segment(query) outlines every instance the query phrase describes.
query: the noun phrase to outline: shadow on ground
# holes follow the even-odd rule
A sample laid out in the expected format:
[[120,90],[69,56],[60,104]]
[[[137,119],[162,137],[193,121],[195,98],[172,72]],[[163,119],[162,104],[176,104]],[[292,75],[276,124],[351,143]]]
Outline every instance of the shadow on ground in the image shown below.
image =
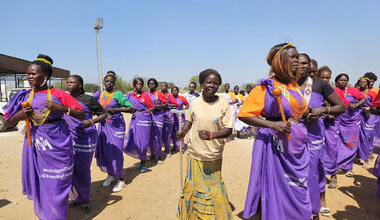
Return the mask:
[[371,178],[360,175],[354,175],[354,182],[352,186],[344,187],[339,187],[338,189],[345,194],[350,197],[354,199],[358,204],[359,208],[351,205],[346,206],[344,211],[339,211],[332,216],[335,219],[380,219],[380,203],[377,199],[375,194],[377,185],[376,179]]

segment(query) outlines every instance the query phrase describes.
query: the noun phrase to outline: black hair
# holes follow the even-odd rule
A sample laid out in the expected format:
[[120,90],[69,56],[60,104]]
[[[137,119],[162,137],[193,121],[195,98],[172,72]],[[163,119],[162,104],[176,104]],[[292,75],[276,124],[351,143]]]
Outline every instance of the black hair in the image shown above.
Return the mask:
[[216,70],[212,69],[207,69],[203,71],[199,74],[199,80],[200,84],[203,84],[204,80],[210,75],[215,74],[217,77],[219,81],[219,85],[223,84],[222,83],[222,78],[221,76]]
[[194,85],[195,89],[197,86],[196,82],[190,82],[189,85],[192,85],[190,84]]
[[235,88],[239,88],[238,84],[237,86],[236,84],[234,87],[235,90]]
[[140,78],[135,78],[133,81],[133,87],[135,87],[139,81],[141,82],[144,87],[144,80],[143,79],[139,77]]
[[106,72],[108,73],[107,74],[111,73],[112,74],[114,75],[109,75],[106,77],[110,76],[113,77],[116,82],[116,73],[114,71],[110,70]]
[[68,77],[73,77],[77,79],[82,86],[81,89],[81,94],[84,94],[85,92],[83,87],[84,83],[83,78],[81,76],[77,75],[71,75]]
[[161,84],[165,84],[168,88],[168,84],[165,82],[161,82]]
[[[39,54],[37,57],[37,60],[33,61],[32,64],[39,65],[42,71],[42,72],[48,76],[48,79],[51,78],[53,72],[52,68],[53,60],[48,56],[43,54]],[[51,63],[49,64],[41,60],[38,60],[40,57],[40,59],[44,59],[49,62]]]
[[242,95],[245,95],[245,90],[241,90],[238,92]]
[[311,59],[307,53],[303,52],[299,52],[298,55],[298,56],[303,55],[308,59],[310,66],[311,64]]
[[320,77],[321,73],[324,72],[329,72],[331,76],[332,73],[331,69],[327,66],[323,66],[321,67],[317,70],[317,76]]
[[368,78],[372,80],[377,81],[377,77],[376,74],[375,74],[372,72],[369,72],[365,73],[363,77]]
[[154,82],[156,89],[158,87],[158,83],[156,79],[155,78],[152,78],[148,79],[147,83],[149,87],[149,84],[152,80]]
[[171,93],[175,87],[179,93],[179,88],[177,86],[173,86],[171,89]]
[[335,82],[336,84],[340,78],[344,76],[347,77],[347,81],[349,81],[349,77],[346,73],[343,73],[339,74],[337,77],[336,75]]

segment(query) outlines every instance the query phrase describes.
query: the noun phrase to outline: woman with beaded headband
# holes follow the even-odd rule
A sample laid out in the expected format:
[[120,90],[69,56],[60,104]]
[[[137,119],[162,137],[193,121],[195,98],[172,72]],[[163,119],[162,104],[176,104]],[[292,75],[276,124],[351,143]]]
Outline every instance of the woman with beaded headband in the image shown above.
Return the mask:
[[361,126],[360,125],[359,137],[360,145],[359,143],[358,154],[360,159],[364,161],[363,168],[368,169],[370,168],[368,163],[369,155],[372,154],[371,150],[371,145],[373,145],[374,132],[376,116],[370,115],[369,111],[370,109],[370,105],[375,98],[377,94],[373,91],[368,88],[370,82],[369,78],[360,77],[357,82],[360,92],[367,98],[367,102],[362,105],[359,111],[360,111],[359,117]]
[[348,87],[347,84],[349,80],[349,76],[344,73],[340,73],[335,79],[335,83],[337,88],[343,92],[344,96],[350,104],[347,110],[343,114],[339,116],[340,120],[340,134],[337,143],[338,155],[337,164],[338,172],[346,173],[346,177],[353,177],[354,174],[352,170],[354,160],[357,154],[358,146],[360,144],[359,139],[360,109],[359,107],[367,101],[366,97],[357,89],[352,87]]
[[[308,111],[306,102],[297,84],[300,74],[297,49],[291,44],[284,43],[273,46],[267,55],[267,61],[270,66],[270,78],[261,80],[251,91],[245,101],[238,115],[239,119],[249,125],[261,127],[257,135],[253,146],[251,171],[243,217],[250,218],[255,215],[259,215],[263,219],[310,219],[311,213],[310,197],[307,185],[307,179],[309,168],[309,152],[306,146],[307,132],[305,125],[299,121]],[[278,103],[275,96],[276,92],[281,92],[279,98],[282,104]],[[280,104],[283,109],[283,114],[287,122],[282,121],[282,114],[280,110]],[[264,116],[265,120],[259,117]]]
[[[82,208],[85,213],[87,213],[92,209],[88,202],[91,188],[91,173],[90,169],[96,145],[97,138],[98,136],[95,124],[103,121],[107,118],[107,113],[97,100],[92,96],[85,94],[83,87],[83,80],[81,76],[77,75],[70,75],[66,82],[66,88],[70,95],[76,99],[83,108],[86,116],[84,121],[68,116],[64,117],[67,123],[68,123],[75,153],[74,158],[74,162],[72,186],[69,196],[71,201],[68,207],[73,207],[82,202]],[[93,118],[93,113],[99,117]]]
[[164,115],[165,110],[168,106],[168,102],[163,93],[157,90],[158,84],[157,80],[151,77],[148,81],[148,85],[149,89],[147,92],[150,96],[152,102],[154,106],[154,110],[152,113],[152,123],[150,140],[149,145],[149,150],[151,155],[149,159],[153,160],[156,157],[158,157],[158,164],[163,164],[162,155],[162,139],[163,135]]
[[[84,119],[85,115],[83,108],[75,99],[64,91],[56,89],[47,85],[47,81],[52,75],[52,68],[53,60],[48,56],[40,54],[37,58],[28,68],[28,81],[33,89],[19,91],[9,102],[4,108],[5,112],[6,126],[11,127],[15,125],[18,121],[28,118],[31,122],[30,133],[32,143],[29,147],[27,137],[25,136],[22,158],[22,190],[28,199],[34,200],[34,211],[38,218],[43,219],[67,219],[68,200],[72,182],[73,164],[73,147],[67,123],[62,119],[64,114],[66,114],[78,119]],[[30,106],[22,109],[21,102],[29,102]]]
[[104,187],[108,187],[115,179],[119,179],[113,188],[113,192],[121,191],[125,184],[123,180],[123,164],[124,160],[123,153],[123,145],[125,134],[125,123],[122,112],[129,113],[133,113],[135,111],[132,105],[126,98],[124,94],[119,91],[115,91],[114,88],[116,80],[116,74],[112,71],[108,71],[104,78],[105,90],[96,92],[93,96],[103,107],[107,112],[107,119],[102,122],[98,127],[98,135],[97,146],[95,152],[95,157],[97,160],[97,164],[104,173],[105,171],[108,175],[103,184]]
[[[301,77],[297,82],[309,108],[312,108],[314,113],[314,118],[310,118],[310,120],[305,120],[303,122],[307,129],[307,147],[310,152],[309,171],[307,184],[309,189],[312,212],[313,219],[318,219],[320,214],[324,216],[330,216],[330,211],[326,204],[325,193],[325,189],[326,181],[324,169],[321,158],[321,153],[325,146],[325,138],[326,134],[322,116],[326,114],[337,116],[345,111],[345,108],[341,100],[332,87],[326,81],[316,78],[312,78],[310,75],[310,68],[311,64],[309,56],[305,53],[299,53],[298,57],[301,73]],[[326,100],[331,105],[327,106],[324,106]]]

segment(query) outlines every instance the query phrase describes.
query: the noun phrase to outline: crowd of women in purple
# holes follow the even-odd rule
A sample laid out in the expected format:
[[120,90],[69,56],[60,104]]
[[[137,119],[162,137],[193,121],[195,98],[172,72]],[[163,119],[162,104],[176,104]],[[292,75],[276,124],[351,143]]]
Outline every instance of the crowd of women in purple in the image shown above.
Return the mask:
[[[354,177],[353,162],[362,163],[365,170],[370,167],[368,161],[373,159],[373,146],[380,144],[380,98],[374,84],[377,78],[374,73],[368,72],[358,79],[354,87],[349,87],[349,74],[341,73],[335,79],[335,88],[329,84],[332,72],[328,66],[323,66],[318,69],[317,62],[291,44],[285,43],[272,46],[267,56],[267,62],[270,67],[269,78],[264,78],[252,88],[247,88],[246,96],[236,85],[233,92],[229,92],[231,86],[226,82],[223,97],[216,94],[223,78],[216,70],[208,69],[201,72],[199,78],[202,94],[195,92],[197,84],[192,82],[185,96],[180,96],[178,87],[174,86],[169,90],[167,82],[160,84],[161,91],[157,90],[159,84],[153,77],[146,82],[140,77],[133,80],[134,91],[126,95],[114,89],[117,76],[113,71],[108,71],[104,78],[105,90],[96,92],[93,96],[85,94],[82,77],[72,74],[66,81],[67,93],[46,84],[52,74],[53,61],[49,56],[41,55],[28,67],[28,81],[32,88],[19,91],[4,108],[6,126],[11,127],[21,120],[31,120],[30,133],[31,147],[26,134],[22,156],[22,188],[25,195],[34,201],[34,213],[41,219],[66,219],[68,208],[80,204],[84,212],[90,212],[91,164],[93,156],[101,171],[108,174],[102,186],[109,187],[114,181],[113,192],[121,191],[126,185],[123,180],[124,153],[141,161],[135,168],[143,173],[148,171],[147,159],[160,164],[181,146],[179,142],[187,135],[187,159],[184,195],[179,204],[177,216],[181,219],[232,219],[232,211],[221,176],[222,156],[226,138],[236,131],[239,138],[242,131],[253,127],[259,128],[253,145],[251,171],[243,216],[248,219],[255,215],[262,219],[318,219],[320,214],[328,217],[330,213],[325,197],[325,185],[335,189],[338,185],[337,174],[342,173],[349,177]],[[378,177],[378,187],[380,188],[380,158],[375,161],[374,174]],[[123,113],[132,113],[127,133]],[[187,109],[185,114],[172,114],[170,109]],[[22,108],[22,102],[30,103],[29,107]],[[143,92],[144,83],[150,88]],[[380,200],[380,189],[377,194]]]

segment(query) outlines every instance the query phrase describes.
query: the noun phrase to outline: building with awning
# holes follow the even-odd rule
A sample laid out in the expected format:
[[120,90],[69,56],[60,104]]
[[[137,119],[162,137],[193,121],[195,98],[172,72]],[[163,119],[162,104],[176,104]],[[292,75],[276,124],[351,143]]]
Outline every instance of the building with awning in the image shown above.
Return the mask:
[[[0,54],[0,101],[8,101],[7,91],[11,87],[16,88],[25,87],[29,87],[23,85],[23,81],[27,79],[27,70],[28,66],[33,62],[30,61],[2,54]],[[48,81],[51,86],[52,80],[58,80],[65,79],[70,76],[70,71],[60,68],[53,66],[53,73],[51,79]],[[15,82],[7,85],[7,81],[10,82]]]

